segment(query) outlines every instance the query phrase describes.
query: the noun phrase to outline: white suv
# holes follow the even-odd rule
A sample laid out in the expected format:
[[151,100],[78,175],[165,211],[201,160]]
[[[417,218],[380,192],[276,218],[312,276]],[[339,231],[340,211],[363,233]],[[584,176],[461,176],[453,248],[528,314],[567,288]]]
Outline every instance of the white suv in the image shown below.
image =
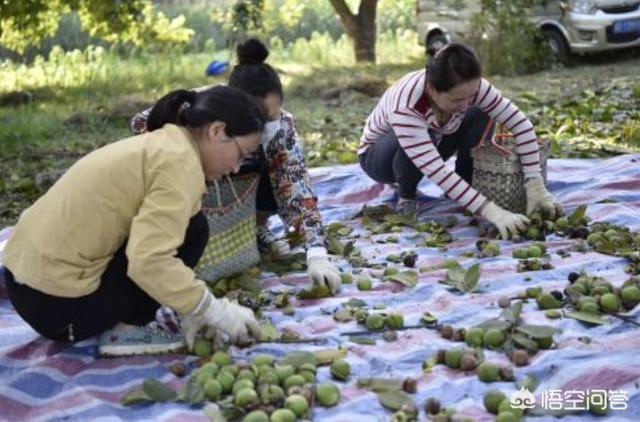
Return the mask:
[[[530,12],[530,20],[542,30],[548,41],[552,52],[560,58],[566,58],[572,53],[583,53],[640,46],[640,0],[580,0],[558,1],[550,0],[545,7],[534,7]],[[427,52],[433,52],[447,42],[456,39],[464,39],[471,17],[480,11],[479,1],[445,0],[418,0],[416,7],[419,42],[427,47]]]

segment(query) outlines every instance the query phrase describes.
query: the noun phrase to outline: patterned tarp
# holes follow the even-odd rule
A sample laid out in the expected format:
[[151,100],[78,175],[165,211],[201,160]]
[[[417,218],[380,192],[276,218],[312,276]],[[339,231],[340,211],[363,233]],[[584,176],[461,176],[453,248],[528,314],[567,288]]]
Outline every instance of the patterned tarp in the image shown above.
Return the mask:
[[[623,272],[625,260],[592,252],[562,258],[553,252],[569,245],[569,240],[553,236],[547,243],[552,253],[554,270],[526,273],[516,273],[516,260],[511,258],[512,242],[501,242],[502,256],[480,259],[461,257],[462,252],[474,249],[478,229],[467,225],[468,220],[454,202],[442,198],[438,188],[425,181],[421,185],[422,220],[454,214],[459,223],[452,231],[454,239],[447,252],[414,245],[414,231],[407,229],[400,234],[400,244],[379,244],[368,234],[354,217],[364,204],[376,204],[393,199],[393,191],[368,179],[356,165],[312,169],[312,177],[318,194],[325,223],[340,220],[354,228],[358,246],[371,262],[383,261],[386,255],[414,248],[419,254],[417,267],[439,264],[446,258],[457,258],[465,267],[478,260],[481,264],[481,291],[471,295],[454,293],[437,282],[444,277],[444,270],[420,274],[418,286],[409,289],[394,283],[375,282],[372,291],[360,292],[353,284],[344,287],[336,297],[319,300],[293,300],[296,310],[294,316],[284,316],[279,310],[264,312],[280,328],[327,339],[323,345],[260,344],[244,350],[232,349],[235,358],[244,359],[259,353],[282,355],[288,351],[334,348],[343,343],[348,349],[347,358],[354,374],[348,382],[340,383],[342,398],[338,406],[329,409],[315,408],[313,420],[341,422],[390,420],[391,413],[383,408],[373,392],[356,387],[356,377],[413,377],[418,379],[418,392],[413,395],[420,408],[426,397],[438,398],[445,406],[454,406],[463,415],[482,421],[494,420],[482,406],[482,396],[489,388],[499,388],[509,394],[515,390],[515,383],[484,384],[473,374],[454,371],[440,365],[427,374],[422,372],[421,363],[438,349],[456,346],[428,328],[401,332],[397,341],[388,343],[380,339],[372,346],[351,343],[339,333],[363,329],[354,322],[337,323],[326,313],[354,296],[372,305],[384,303],[387,310],[403,313],[406,324],[417,324],[423,312],[428,311],[437,316],[440,322],[467,327],[497,316],[500,311],[496,302],[499,297],[518,293],[528,286],[541,286],[548,290],[565,286],[568,272],[584,269],[619,285],[629,276]],[[15,314],[0,281],[0,419],[12,421],[63,419],[68,420],[196,420],[203,417],[201,409],[174,403],[124,408],[117,402],[124,392],[150,376],[177,388],[183,381],[170,374],[167,366],[174,361],[194,362],[192,357],[176,356],[98,359],[95,340],[87,340],[72,347],[55,344],[38,336]],[[594,328],[570,319],[548,320],[533,302],[523,305],[525,322],[555,325],[563,331],[557,337],[557,348],[539,352],[528,367],[516,368],[516,380],[533,373],[540,382],[537,393],[554,390],[611,390],[627,392],[627,409],[612,411],[602,419],[585,413],[563,417],[564,421],[610,420],[640,421],[640,331],[632,324],[618,320]],[[551,160],[549,164],[549,188],[569,210],[581,204],[589,204],[588,214],[593,220],[625,224],[637,231],[640,227],[640,155],[626,155],[606,160]],[[264,288],[271,289],[302,287],[308,282],[303,272],[280,278],[264,274]],[[488,360],[507,363],[507,358],[499,352],[486,351]],[[317,375],[320,382],[329,379],[328,368],[322,367]],[[0,251],[9,233],[6,229],[0,233]],[[638,307],[629,314],[640,320]],[[337,261],[344,270],[349,270],[346,261]],[[551,420],[548,416],[530,420]],[[597,203],[606,199],[616,202]]]

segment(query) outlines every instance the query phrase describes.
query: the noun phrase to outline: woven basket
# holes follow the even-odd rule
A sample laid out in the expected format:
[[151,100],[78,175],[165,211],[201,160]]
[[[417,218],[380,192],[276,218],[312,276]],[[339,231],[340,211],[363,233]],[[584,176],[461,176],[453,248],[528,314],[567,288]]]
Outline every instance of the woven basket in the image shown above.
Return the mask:
[[221,278],[240,272],[258,264],[260,260],[256,238],[256,198],[259,176],[256,172],[240,175],[234,175],[220,181],[207,183],[207,192],[202,202],[202,210],[208,221],[210,233],[209,240],[203,254],[195,270],[198,277],[207,282],[212,283]]
[[[482,142],[471,151],[474,163],[472,186],[498,205],[510,211],[524,214],[526,210],[526,193],[524,185],[524,176],[519,158],[515,150],[515,141],[511,134],[496,134],[489,142]],[[546,184],[547,178],[547,160],[550,144],[549,142],[539,140],[540,162],[543,180]]]

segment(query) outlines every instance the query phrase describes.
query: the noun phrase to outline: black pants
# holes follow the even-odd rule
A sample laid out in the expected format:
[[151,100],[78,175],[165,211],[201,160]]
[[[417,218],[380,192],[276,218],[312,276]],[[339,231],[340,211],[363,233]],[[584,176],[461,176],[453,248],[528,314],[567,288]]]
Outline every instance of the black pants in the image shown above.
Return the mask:
[[260,176],[258,184],[256,199],[256,211],[271,215],[278,213],[278,207],[271,184],[266,163],[266,157],[262,145],[256,154],[246,163],[242,166],[238,172],[239,175],[254,172],[258,172]]
[[[115,253],[101,277],[100,285],[96,291],[88,295],[75,298],[67,298],[46,294],[23,284],[16,283],[13,275],[5,266],[5,279],[10,300],[18,313],[33,329],[46,338],[62,342],[79,341],[99,334],[111,328],[119,322],[123,322],[136,325],[144,325],[154,320],[156,312],[160,305],[127,276],[128,260],[125,253],[126,243]],[[183,245],[177,250],[177,255],[189,268],[194,268],[204,251],[208,238],[209,230],[206,218],[200,211],[190,220]]]
[[[374,144],[369,147],[365,153],[360,156],[360,163],[365,173],[378,182],[390,184],[397,183],[400,197],[404,199],[416,199],[418,185],[424,174],[415,165],[398,142],[395,133],[391,130]],[[476,107],[471,107],[467,112],[459,128],[455,133],[448,135],[443,135],[437,149],[443,160],[447,160],[457,152],[455,172],[470,184],[472,180],[473,170],[473,160],[470,150],[478,144],[490,120],[489,116]],[[486,136],[491,136],[494,127],[492,127]],[[435,135],[430,132],[433,140]]]

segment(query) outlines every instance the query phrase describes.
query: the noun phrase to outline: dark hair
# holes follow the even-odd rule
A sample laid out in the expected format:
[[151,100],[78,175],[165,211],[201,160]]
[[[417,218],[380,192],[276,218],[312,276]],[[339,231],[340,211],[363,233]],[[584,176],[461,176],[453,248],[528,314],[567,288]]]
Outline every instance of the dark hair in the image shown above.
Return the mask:
[[264,63],[269,54],[269,52],[264,44],[257,39],[253,38],[243,43],[239,44],[236,49],[237,53],[238,64],[234,67],[229,77],[228,83],[229,85],[240,89],[255,97],[263,98],[268,94],[276,92],[283,99],[283,91],[280,79],[276,71],[268,64]]
[[160,128],[168,123],[172,123],[193,128],[197,128],[215,121],[221,121],[225,123],[225,134],[230,137],[247,135],[262,130],[265,122],[265,118],[263,113],[252,97],[236,88],[225,86],[215,86],[199,92],[181,89],[170,92],[160,99],[153,107],[147,119],[147,127],[150,132]]
[[469,47],[460,43],[452,42],[441,48],[428,62],[426,68],[426,80],[439,92],[443,92],[447,91],[461,83],[481,77],[481,65],[474,51]]

